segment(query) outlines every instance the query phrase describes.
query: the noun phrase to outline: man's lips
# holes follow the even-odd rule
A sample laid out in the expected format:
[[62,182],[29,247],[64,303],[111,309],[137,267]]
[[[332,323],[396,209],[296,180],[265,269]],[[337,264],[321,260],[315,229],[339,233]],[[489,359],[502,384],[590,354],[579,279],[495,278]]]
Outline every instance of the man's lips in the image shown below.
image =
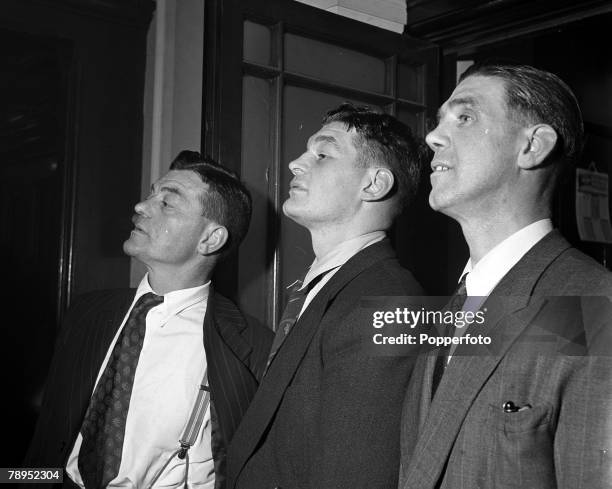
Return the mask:
[[296,182],[292,181],[290,184],[289,191],[305,191],[306,189],[304,185],[298,182]]
[[134,225],[134,229],[131,231],[136,232],[143,234],[148,234],[139,224],[137,219],[133,218],[132,220]]
[[134,227],[134,230],[133,228],[132,233],[134,233],[146,235],[147,233],[145,231],[138,227]]
[[432,170],[433,174],[441,173],[446,172],[452,169],[450,166],[443,162],[439,161],[433,161],[431,165]]

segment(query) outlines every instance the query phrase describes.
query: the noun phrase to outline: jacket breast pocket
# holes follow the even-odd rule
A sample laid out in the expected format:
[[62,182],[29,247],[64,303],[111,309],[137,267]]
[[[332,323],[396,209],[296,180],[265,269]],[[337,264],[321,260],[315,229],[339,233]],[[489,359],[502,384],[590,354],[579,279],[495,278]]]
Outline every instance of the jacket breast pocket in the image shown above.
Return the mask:
[[491,462],[492,478],[495,482],[494,487],[507,488],[526,488],[551,489],[556,488],[553,451],[554,431],[552,424],[553,410],[552,406],[545,404],[525,408],[516,412],[506,412],[499,406],[490,406],[487,421],[494,438],[492,445]]

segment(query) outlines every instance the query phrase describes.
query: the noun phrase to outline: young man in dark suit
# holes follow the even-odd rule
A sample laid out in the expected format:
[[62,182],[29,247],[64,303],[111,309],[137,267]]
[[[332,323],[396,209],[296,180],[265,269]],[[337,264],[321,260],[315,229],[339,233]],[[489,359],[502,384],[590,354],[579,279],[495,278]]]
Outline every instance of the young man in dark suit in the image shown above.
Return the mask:
[[569,244],[551,224],[551,204],[556,182],[564,169],[578,161],[582,144],[583,126],[580,110],[572,91],[556,75],[527,66],[474,65],[462,77],[453,93],[440,109],[438,126],[425,138],[433,151],[430,206],[458,221],[471,251],[456,298],[461,298],[464,311],[485,311],[485,324],[468,326],[468,332],[491,338],[490,346],[458,346],[437,356],[419,357],[409,386],[403,411],[401,489],[510,488],[604,489],[612,486],[612,363],[610,335],[611,318],[612,274]]
[[346,104],[328,113],[321,129],[308,140],[306,152],[288,165],[294,176],[283,209],[286,215],[309,230],[316,259],[305,276],[295,287],[277,331],[266,375],[232,442],[228,455],[228,487],[250,489],[268,488],[365,489],[393,487],[397,482],[399,458],[399,418],[403,394],[414,358],[373,356],[364,338],[364,332],[371,331],[371,316],[359,307],[361,297],[420,295],[423,291],[412,275],[400,266],[386,234],[394,219],[416,194],[424,148],[407,127],[391,116]]
[[[203,488],[224,487],[226,449],[256,389],[266,361],[272,337],[271,332],[248,326],[234,304],[214,291],[210,281],[215,266],[223,255],[233,252],[247,232],[251,213],[251,197],[234,173],[192,151],[182,151],[172,163],[169,172],[154,184],[149,196],[135,206],[134,228],[124,245],[124,252],[146,264],[148,271],[137,289],[93,292],[76,301],[68,313],[58,341],[46,388],[41,413],[25,467],[66,467],[66,485],[84,487],[148,487],[155,482],[166,487],[181,487],[185,479]],[[201,423],[187,424],[197,400],[201,399]],[[210,404],[205,403],[207,389],[210,393]]]

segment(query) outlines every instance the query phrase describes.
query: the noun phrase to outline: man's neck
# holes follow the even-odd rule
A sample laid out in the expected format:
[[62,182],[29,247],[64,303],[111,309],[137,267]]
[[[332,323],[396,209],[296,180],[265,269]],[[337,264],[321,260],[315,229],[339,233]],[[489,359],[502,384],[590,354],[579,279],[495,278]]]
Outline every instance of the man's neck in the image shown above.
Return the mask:
[[333,228],[329,228],[310,229],[313,250],[317,259],[320,259],[342,243],[354,238],[379,230],[384,231],[383,229],[362,229],[340,228],[342,227]]
[[203,285],[210,280],[212,274],[212,270],[208,271],[196,270],[177,270],[176,268],[154,267],[147,266],[148,270],[148,276],[149,284],[156,294],[163,295],[174,291],[186,289]]
[[546,212],[539,212],[528,216],[524,215],[510,215],[502,216],[498,219],[492,218],[481,220],[474,219],[460,222],[462,230],[470,251],[470,257],[472,265],[475,265],[494,248],[506,239],[525,227],[541,219],[550,218],[550,215]]

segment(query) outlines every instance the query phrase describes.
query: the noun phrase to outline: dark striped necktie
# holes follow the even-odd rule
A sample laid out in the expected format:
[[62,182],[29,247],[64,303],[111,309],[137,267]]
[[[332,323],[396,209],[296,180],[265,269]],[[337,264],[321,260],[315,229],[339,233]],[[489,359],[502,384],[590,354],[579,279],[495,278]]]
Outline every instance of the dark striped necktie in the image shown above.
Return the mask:
[[[441,380],[447,366],[448,360],[448,354],[450,350],[450,345],[440,348],[437,355],[433,374],[432,389],[431,397],[433,398]],[[444,310],[453,312],[453,314],[461,310],[467,298],[466,279],[468,272],[462,277],[457,289],[451,298]]]
[[291,291],[287,303],[280,321],[277,328],[266,366],[266,373],[273,359],[293,327],[297,321],[301,311],[305,303],[308,294],[326,273],[325,272],[315,277],[306,287],[300,289],[303,283],[303,279],[294,281],[290,289]]
[[78,458],[78,468],[86,489],[105,488],[117,475],[120,467],[126,422],[134,380],[135,373],[143,343],[146,329],[146,316],[150,309],[162,303],[164,298],[149,292],[140,297],[132,309],[112,351],[105,369],[99,380],[87,410],[81,429],[83,439]]

